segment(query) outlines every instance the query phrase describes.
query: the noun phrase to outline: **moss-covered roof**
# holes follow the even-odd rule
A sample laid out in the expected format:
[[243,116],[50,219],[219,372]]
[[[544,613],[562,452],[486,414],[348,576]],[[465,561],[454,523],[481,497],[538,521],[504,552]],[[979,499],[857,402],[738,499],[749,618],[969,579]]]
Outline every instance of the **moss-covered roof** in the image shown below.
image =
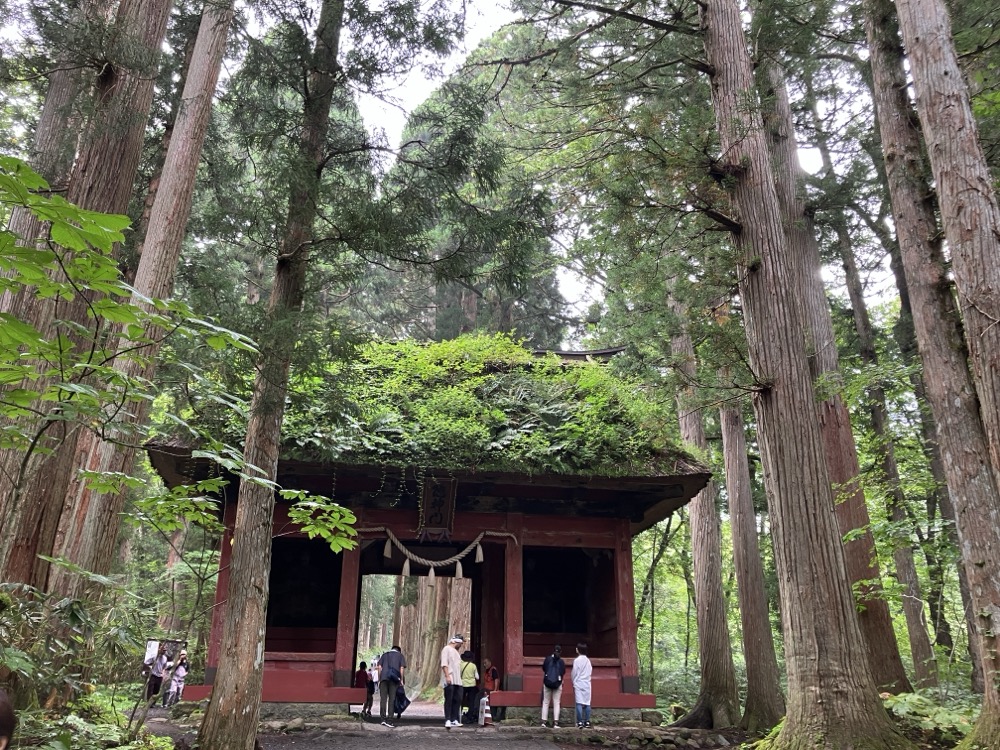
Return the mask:
[[671,441],[672,411],[650,397],[639,383],[616,377],[606,363],[567,361],[554,354],[539,357],[505,336],[470,335],[439,343],[397,342],[367,344],[352,363],[342,366],[305,398],[295,398],[284,421],[282,457],[293,460],[426,468],[466,472],[513,472],[530,475],[549,474],[650,477],[705,473],[705,467]]

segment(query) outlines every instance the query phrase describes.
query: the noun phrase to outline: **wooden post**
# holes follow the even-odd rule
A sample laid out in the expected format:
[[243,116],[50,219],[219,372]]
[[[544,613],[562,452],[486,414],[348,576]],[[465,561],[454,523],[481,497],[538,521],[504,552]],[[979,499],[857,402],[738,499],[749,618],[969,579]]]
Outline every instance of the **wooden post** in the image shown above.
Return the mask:
[[360,545],[354,549],[342,551],[342,569],[340,585],[339,608],[333,682],[333,687],[352,687],[355,668],[355,662],[357,627],[357,613],[360,583],[360,560],[361,554]]
[[505,664],[504,689],[511,691],[521,691],[523,687],[523,549],[521,543],[523,536],[524,523],[522,514],[509,514],[507,528],[514,535],[516,540],[508,539],[506,543],[505,560],[505,626],[504,630],[505,644]]
[[637,639],[637,620],[636,622],[630,524],[627,518],[619,521],[617,542],[615,548],[615,562],[618,615],[618,639],[620,646],[619,656],[621,673],[621,692],[636,694],[640,692]]

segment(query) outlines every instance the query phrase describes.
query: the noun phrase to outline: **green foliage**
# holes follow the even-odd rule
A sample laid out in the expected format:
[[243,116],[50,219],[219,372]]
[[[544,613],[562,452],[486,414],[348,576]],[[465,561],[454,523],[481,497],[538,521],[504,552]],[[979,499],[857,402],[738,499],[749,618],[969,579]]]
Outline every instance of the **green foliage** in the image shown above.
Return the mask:
[[24,584],[0,584],[0,593],[6,606],[0,605],[0,667],[10,670],[12,679],[18,686],[17,694],[37,706],[52,694],[79,693],[84,691],[92,674],[111,681],[140,661],[145,639],[139,601],[118,581],[76,569],[77,573],[86,577],[103,594],[93,599],[73,599],[45,593]]
[[103,750],[110,747],[122,748],[128,750],[171,750],[173,743],[172,738],[156,736],[144,731],[134,739],[130,737],[119,710],[113,708],[109,699],[101,699],[92,696],[74,705],[70,713],[60,717],[55,717],[48,713],[39,711],[20,711],[17,741],[22,746],[38,747],[44,750]]
[[212,478],[189,484],[179,485],[159,493],[147,494],[136,499],[133,504],[133,515],[136,520],[148,522],[161,531],[168,533],[178,529],[185,522],[194,523],[207,530],[220,531],[222,527],[218,515],[218,494],[227,482],[219,478]]
[[[153,397],[152,385],[141,375],[150,345],[169,336],[209,342],[209,346],[253,351],[251,340],[194,315],[183,303],[142,299],[124,282],[111,251],[123,238],[130,219],[81,209],[50,193],[46,182],[20,160],[0,156],[0,204],[6,221],[0,230],[0,293],[33,297],[49,305],[53,321],[36,325],[7,312],[0,314],[0,414],[5,419],[0,435],[0,448],[21,450],[31,457],[50,454],[61,442],[54,425],[85,424],[95,430],[118,432],[120,439],[136,439],[136,428],[129,419],[130,406]],[[28,211],[49,227],[46,241],[28,245],[7,228],[12,210]],[[61,318],[66,305],[84,304],[90,321],[85,327]],[[31,465],[26,460],[13,482],[18,492]],[[101,482],[124,482],[126,478],[107,476]]]
[[357,536],[353,526],[357,519],[350,510],[322,496],[310,495],[304,491],[288,490],[280,490],[283,499],[294,501],[288,510],[289,519],[294,523],[311,539],[319,537],[328,543],[334,552],[355,548],[358,544],[352,537]]
[[957,742],[971,730],[978,716],[980,703],[979,697],[971,696],[964,699],[942,702],[942,695],[935,691],[920,691],[912,693],[888,694],[883,695],[884,704],[891,713],[901,720],[903,724],[936,735],[938,739],[948,742]]
[[671,474],[691,459],[669,442],[669,410],[648,395],[637,382],[615,377],[605,365],[589,362],[562,362],[555,356],[536,357],[506,336],[472,336],[431,344],[411,342],[376,343],[362,349],[356,361],[336,368],[324,392],[318,383],[310,412],[290,411],[284,427],[285,455],[345,462],[446,469],[597,474],[613,476]]

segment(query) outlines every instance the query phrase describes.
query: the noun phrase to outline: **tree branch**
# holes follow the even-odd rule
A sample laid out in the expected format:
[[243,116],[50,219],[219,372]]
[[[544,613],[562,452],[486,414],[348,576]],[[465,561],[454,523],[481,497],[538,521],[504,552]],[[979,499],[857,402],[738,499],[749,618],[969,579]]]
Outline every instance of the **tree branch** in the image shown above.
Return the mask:
[[636,22],[649,27],[665,31],[679,33],[690,36],[697,36],[699,31],[696,27],[669,23],[632,13],[623,9],[617,9],[593,3],[585,2],[578,0],[552,0],[557,4],[566,7],[576,7]]

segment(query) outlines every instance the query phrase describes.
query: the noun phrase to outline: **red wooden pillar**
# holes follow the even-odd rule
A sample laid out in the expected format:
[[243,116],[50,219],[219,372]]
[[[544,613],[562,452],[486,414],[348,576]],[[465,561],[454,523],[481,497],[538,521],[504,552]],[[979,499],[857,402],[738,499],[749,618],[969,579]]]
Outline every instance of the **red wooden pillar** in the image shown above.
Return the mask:
[[622,693],[640,693],[639,666],[637,640],[637,632],[630,525],[627,519],[619,520],[615,554],[615,573],[618,607],[617,618]]
[[355,657],[358,625],[357,620],[359,591],[360,587],[360,566],[361,550],[359,545],[353,549],[341,552],[343,557],[341,574],[336,649],[334,664],[333,687],[352,687],[355,668]]
[[524,523],[522,514],[508,514],[507,528],[516,538],[507,540],[505,554],[505,615],[504,619],[505,663],[504,689],[511,691],[521,691],[523,686],[523,549],[521,544],[523,536]]
[[224,529],[222,533],[219,567],[209,640],[204,683],[210,685],[214,683],[221,651],[222,630],[227,607],[230,564],[232,553],[232,532],[235,522],[236,502],[230,502],[225,505],[223,516]]

